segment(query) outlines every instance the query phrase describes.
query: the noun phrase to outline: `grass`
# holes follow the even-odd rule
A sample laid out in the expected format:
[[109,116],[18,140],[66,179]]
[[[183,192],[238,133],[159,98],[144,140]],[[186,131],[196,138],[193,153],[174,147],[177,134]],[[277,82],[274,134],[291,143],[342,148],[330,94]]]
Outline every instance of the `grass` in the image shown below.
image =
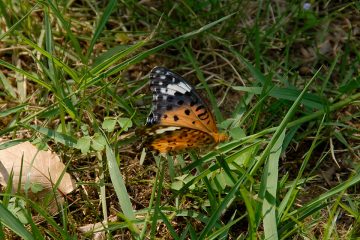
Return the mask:
[[[154,1],[131,2],[127,1],[29,1],[21,2],[0,0],[0,45],[0,138],[14,141],[0,145],[0,149],[28,140],[49,147],[59,155],[77,182],[78,189],[66,197],[66,203],[54,217],[44,205],[6,187],[0,192],[0,239],[22,238],[27,239],[90,239],[95,232],[110,239],[353,239],[359,238],[359,159],[359,74],[360,56],[358,3],[312,2],[308,11],[298,1],[165,1],[161,3]],[[205,153],[189,152],[181,155],[164,157],[138,151],[139,137],[134,135],[136,129],[143,126],[151,104],[147,74],[155,66],[164,66],[177,72],[189,80],[210,103],[220,128],[231,136],[230,140]],[[96,229],[80,229],[98,223]],[[18,212],[14,211],[13,199]]]

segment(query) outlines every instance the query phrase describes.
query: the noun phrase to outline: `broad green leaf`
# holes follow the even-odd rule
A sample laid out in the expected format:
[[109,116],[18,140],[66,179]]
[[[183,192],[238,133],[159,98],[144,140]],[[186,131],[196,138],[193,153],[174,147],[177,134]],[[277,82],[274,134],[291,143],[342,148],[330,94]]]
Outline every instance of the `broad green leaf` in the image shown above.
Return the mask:
[[31,184],[30,189],[32,193],[37,193],[42,191],[43,189],[44,191],[44,187],[40,184],[36,183],[32,183],[34,184]]
[[8,206],[8,210],[18,219],[19,219],[21,223],[26,224],[30,223],[29,222],[26,216],[26,206],[25,201],[21,199],[17,199],[14,197],[12,198],[11,198]]
[[80,138],[79,138],[76,145],[76,148],[81,150],[82,153],[85,154],[89,152],[90,148],[91,141],[91,137],[89,136],[84,136]]
[[133,124],[130,118],[121,118],[121,116],[118,120],[120,127],[124,130],[122,131],[127,131],[129,128],[133,126]]
[[103,122],[102,124],[102,128],[108,132],[113,132],[115,128],[116,122],[117,122],[116,118],[108,117],[106,117]]
[[92,142],[91,146],[94,150],[99,151],[103,150],[105,148],[106,144],[106,140],[101,134],[97,133],[96,132],[92,138]]
[[246,135],[245,136],[245,131],[240,127],[235,127],[237,128],[232,128],[229,133],[230,133],[231,138],[234,139],[239,140],[245,137]]

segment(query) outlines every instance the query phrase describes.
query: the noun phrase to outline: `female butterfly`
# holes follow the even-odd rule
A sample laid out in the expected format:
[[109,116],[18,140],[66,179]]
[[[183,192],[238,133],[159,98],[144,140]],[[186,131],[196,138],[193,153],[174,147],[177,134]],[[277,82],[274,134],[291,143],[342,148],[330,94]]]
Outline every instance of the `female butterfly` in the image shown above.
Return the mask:
[[215,146],[217,144],[226,140],[227,136],[225,134],[219,133],[213,116],[209,108],[195,91],[194,87],[187,83],[186,80],[177,74],[163,67],[156,67],[150,71],[150,86],[153,96],[153,104],[151,112],[148,116],[145,129],[142,132],[145,137],[145,142],[146,146],[153,150],[163,153],[175,153],[190,149],[196,149]]

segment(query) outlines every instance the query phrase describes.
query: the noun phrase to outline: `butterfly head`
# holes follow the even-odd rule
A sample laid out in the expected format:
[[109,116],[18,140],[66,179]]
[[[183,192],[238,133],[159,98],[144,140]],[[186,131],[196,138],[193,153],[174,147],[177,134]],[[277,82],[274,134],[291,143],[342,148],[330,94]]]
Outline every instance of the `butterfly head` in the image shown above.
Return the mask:
[[228,140],[229,138],[227,134],[221,133],[217,133],[213,134],[213,137],[215,141],[215,143],[220,143]]

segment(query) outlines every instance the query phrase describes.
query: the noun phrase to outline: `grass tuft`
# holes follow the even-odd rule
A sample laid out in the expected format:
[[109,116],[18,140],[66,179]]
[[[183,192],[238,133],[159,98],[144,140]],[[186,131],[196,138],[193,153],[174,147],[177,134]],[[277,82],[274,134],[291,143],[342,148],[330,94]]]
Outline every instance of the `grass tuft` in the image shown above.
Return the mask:
[[[42,204],[26,198],[21,192],[15,193],[8,187],[0,186],[0,239],[22,238],[27,239],[73,239],[99,236],[116,239],[293,239],[297,238],[320,239],[354,239],[359,237],[359,201],[358,187],[360,179],[359,75],[360,55],[359,28],[359,4],[355,2],[340,3],[323,1],[303,3],[296,1],[161,1],[35,1],[21,2],[0,0],[0,150],[28,140],[47,147],[59,155],[78,184],[77,190],[67,196],[62,212],[51,215]],[[227,132],[232,139],[206,152],[189,152],[176,156],[159,156],[140,150],[135,130],[143,127],[151,106],[151,98],[148,86],[148,73],[154,66],[164,66],[177,72],[194,85],[211,107],[220,129]],[[13,206],[20,207],[24,215],[17,214]]]

